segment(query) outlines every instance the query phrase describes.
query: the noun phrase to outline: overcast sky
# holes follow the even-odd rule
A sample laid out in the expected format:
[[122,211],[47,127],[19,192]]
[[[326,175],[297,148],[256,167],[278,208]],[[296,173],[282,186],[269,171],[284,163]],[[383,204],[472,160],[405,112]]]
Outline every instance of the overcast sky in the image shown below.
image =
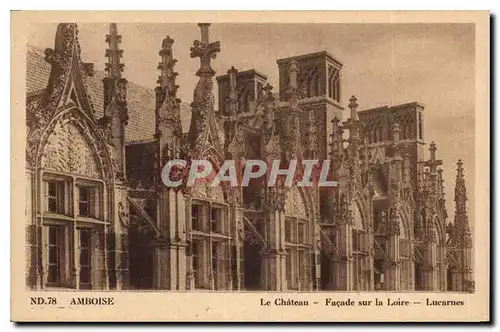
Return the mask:
[[[238,70],[255,69],[268,75],[268,81],[277,89],[277,59],[295,55],[326,50],[343,64],[343,98],[345,107],[351,95],[356,95],[361,109],[417,101],[424,104],[425,142],[437,141],[437,157],[443,159],[448,215],[453,219],[454,211],[453,193],[456,171],[456,160],[463,158],[469,199],[469,218],[473,223],[474,128],[474,53],[474,25],[467,24],[294,24],[213,24],[210,29],[210,40],[221,42],[221,51],[211,65],[218,75],[225,74],[232,65]],[[177,82],[180,86],[178,94],[183,102],[190,103],[197,78],[194,74],[199,67],[199,58],[191,59],[189,55],[193,40],[200,39],[199,27],[195,24],[118,24],[118,29],[123,38],[121,46],[124,51],[125,77],[130,81],[149,88],[155,87],[158,74],[157,67],[160,58],[158,54],[162,40],[168,35],[174,39],[174,57],[178,59],[176,69],[179,73]],[[110,30],[107,24],[79,24],[79,33],[83,61],[95,63],[95,70],[104,70],[105,35]],[[56,28],[55,23],[31,26],[28,36],[28,44],[42,48],[53,47]]]

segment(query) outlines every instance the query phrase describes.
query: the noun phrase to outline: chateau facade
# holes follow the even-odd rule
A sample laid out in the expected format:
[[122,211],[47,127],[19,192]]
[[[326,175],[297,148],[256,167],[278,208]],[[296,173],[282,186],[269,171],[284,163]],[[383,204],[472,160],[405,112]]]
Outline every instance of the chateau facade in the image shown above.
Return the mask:
[[[216,77],[211,65],[220,49],[220,44],[209,40],[209,24],[199,24],[202,40],[194,42],[190,57],[200,59],[199,78],[190,108],[191,118],[186,122],[186,109],[176,95],[177,91],[173,40],[168,36],[159,45],[159,75],[155,92],[126,81],[117,24],[110,24],[105,73],[94,71],[93,65],[82,62],[76,24],[58,24],[54,48],[45,50],[44,61],[38,51],[28,48],[26,112],[27,137],[26,172],[28,202],[26,209],[26,285],[33,289],[59,288],[117,290],[140,289],[160,290],[267,291],[374,291],[474,291],[472,240],[466,209],[467,199],[462,162],[458,160],[455,188],[455,220],[449,223],[444,200],[442,168],[434,141],[425,147],[424,108],[419,102],[359,111],[356,97],[342,101],[342,63],[324,51],[277,60],[280,81],[275,94],[264,73],[230,68],[226,74]],[[286,186],[211,187],[208,183],[169,189],[161,181],[162,168],[171,159],[206,159],[219,166],[226,160],[280,160],[285,164],[293,160],[314,159],[330,161],[329,179],[338,181],[338,188]],[[217,110],[214,95],[214,82],[218,86]],[[423,156],[426,148],[430,152],[428,160]]]

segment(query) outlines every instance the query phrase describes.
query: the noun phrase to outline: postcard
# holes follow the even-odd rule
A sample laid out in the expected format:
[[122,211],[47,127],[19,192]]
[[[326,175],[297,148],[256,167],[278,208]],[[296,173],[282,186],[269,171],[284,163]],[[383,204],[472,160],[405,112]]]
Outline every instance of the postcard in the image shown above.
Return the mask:
[[140,322],[262,322],[489,321],[490,267],[490,122],[489,12],[406,12],[402,11],[346,12],[44,12],[12,11],[12,114],[11,319],[18,322],[73,321]]

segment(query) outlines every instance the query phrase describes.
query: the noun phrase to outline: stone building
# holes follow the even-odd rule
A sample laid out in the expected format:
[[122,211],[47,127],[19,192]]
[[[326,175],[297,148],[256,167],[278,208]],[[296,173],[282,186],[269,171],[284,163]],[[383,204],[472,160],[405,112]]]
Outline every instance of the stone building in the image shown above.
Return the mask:
[[[167,36],[159,46],[159,75],[155,92],[126,81],[117,24],[110,24],[105,72],[96,71],[81,59],[76,24],[59,24],[53,49],[46,49],[43,57],[37,49],[28,47],[26,113],[27,137],[26,170],[27,187],[26,226],[26,284],[31,288],[198,290],[236,291],[240,290],[357,291],[384,290],[473,291],[472,244],[466,208],[467,199],[461,160],[457,164],[455,221],[447,224],[442,172],[434,141],[429,145],[430,159],[424,159],[424,108],[419,102],[359,111],[356,96],[345,104],[342,98],[342,63],[324,51],[278,60],[279,85],[275,94],[265,75],[254,70],[239,71],[231,67],[226,74],[216,77],[219,109],[215,109],[213,60],[220,49],[220,43],[209,41],[209,24],[199,24],[202,38],[191,47],[191,58],[200,58],[199,79],[190,109],[175,96],[177,91],[173,40]],[[296,159],[330,160],[329,179],[338,180],[337,188],[268,186],[229,187],[224,184],[213,188],[208,183],[169,189],[161,181],[161,170],[168,160],[179,159],[207,159],[220,166],[227,159],[281,160],[284,164]]]

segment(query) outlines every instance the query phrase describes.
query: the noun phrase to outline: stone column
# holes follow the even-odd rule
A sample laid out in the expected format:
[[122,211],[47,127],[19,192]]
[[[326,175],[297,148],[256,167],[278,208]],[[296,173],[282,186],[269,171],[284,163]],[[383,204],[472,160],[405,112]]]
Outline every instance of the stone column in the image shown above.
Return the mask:
[[454,291],[460,291],[462,288],[462,281],[460,269],[457,267],[455,266],[450,268],[451,274],[451,290]]
[[[474,284],[474,280],[472,264],[472,248],[468,247],[463,249],[462,248],[464,258],[463,271],[463,277],[465,285],[464,290],[465,291],[471,292],[475,291],[475,285],[469,285],[469,282],[470,283]],[[468,288],[471,287],[473,288]]]
[[437,267],[438,270],[437,275],[438,283],[437,281],[438,287],[439,285],[438,290],[442,291],[446,291],[447,289],[447,279],[446,258],[446,247],[442,245],[438,245],[440,246],[437,246],[437,254],[439,258],[439,263]]
[[352,237],[352,226],[346,223],[344,223],[337,228],[337,243],[338,257],[335,257],[333,267],[334,289],[339,290],[348,291],[352,290],[352,245],[351,241]]
[[176,190],[167,188],[164,185],[161,189],[159,197],[158,220],[158,229],[163,240],[155,242],[153,250],[154,272],[154,289],[185,290],[187,287],[186,282],[187,268],[186,249],[187,245],[186,238],[186,227],[185,223],[186,217],[185,201],[181,192]]
[[281,210],[276,210],[272,211],[268,211],[269,231],[267,240],[269,247],[263,256],[263,280],[263,284],[266,290],[286,290],[286,271],[284,245],[284,232],[285,228],[284,225],[285,221],[284,212]]
[[409,248],[409,274],[410,278],[409,283],[409,290],[415,290],[415,284],[416,282],[415,269],[414,252],[415,248],[414,247],[413,239],[411,237],[408,244]]
[[424,254],[425,259],[423,271],[423,286],[424,290],[429,291],[433,291],[437,290],[437,276],[436,257],[437,247],[436,243],[434,239],[430,239],[426,245],[426,250]]
[[242,262],[240,258],[244,249],[243,247],[244,243],[239,234],[244,234],[244,223],[243,219],[244,213],[244,209],[240,207],[235,206],[234,211],[234,215],[233,220],[230,220],[231,224],[235,227],[232,233],[234,240],[233,245],[234,249],[230,254],[235,256],[230,258],[235,261],[230,263],[235,265],[235,271],[232,271],[232,289],[237,290],[241,290],[243,287],[243,278],[241,278],[243,269]]
[[400,277],[399,250],[399,234],[390,234],[387,239],[386,252],[388,259],[385,270],[385,280],[384,282],[386,290],[390,290],[397,291],[400,287],[399,283]]
[[471,248],[462,248],[464,249],[459,249],[458,254],[456,257],[459,264],[458,266],[452,268],[452,290],[461,292],[468,291],[468,282],[473,280],[473,275],[471,265]]
[[[117,290],[124,290],[129,288],[129,268],[128,245],[128,217],[129,205],[127,201],[127,188],[123,183],[117,182],[114,188],[110,188],[108,197],[112,197],[113,207],[110,220],[113,228],[108,233],[108,237],[107,241],[108,247],[108,265],[110,269],[110,278],[113,280],[112,285]],[[74,241],[77,241],[76,236]],[[79,274],[75,272],[76,276]]]
[[375,275],[374,270],[374,242],[373,238],[374,236],[372,230],[365,234],[364,239],[365,237],[364,246],[365,250],[369,253],[365,260],[369,273],[367,278],[364,283],[365,285],[364,291],[370,291],[374,290],[374,279]]

